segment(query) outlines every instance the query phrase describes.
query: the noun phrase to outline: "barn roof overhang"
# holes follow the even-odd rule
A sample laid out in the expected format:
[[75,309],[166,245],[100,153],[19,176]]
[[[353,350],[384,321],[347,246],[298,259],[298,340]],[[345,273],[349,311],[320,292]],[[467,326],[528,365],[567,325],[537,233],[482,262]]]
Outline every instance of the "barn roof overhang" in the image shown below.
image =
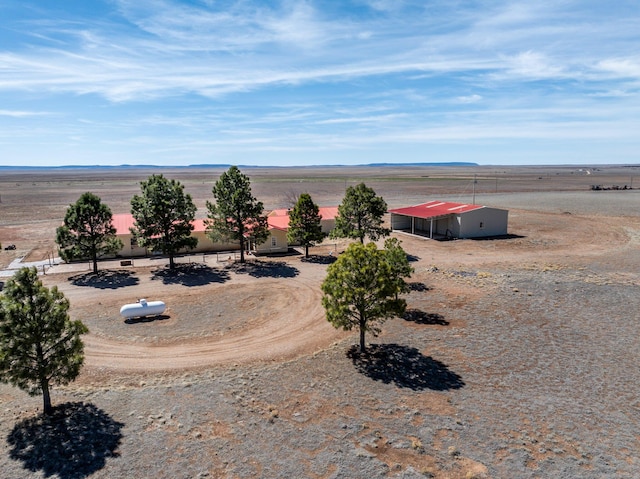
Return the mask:
[[484,208],[483,206],[479,205],[437,201],[432,201],[423,204],[400,208],[389,210],[389,213],[399,215],[424,219],[434,220],[468,212],[479,209]]

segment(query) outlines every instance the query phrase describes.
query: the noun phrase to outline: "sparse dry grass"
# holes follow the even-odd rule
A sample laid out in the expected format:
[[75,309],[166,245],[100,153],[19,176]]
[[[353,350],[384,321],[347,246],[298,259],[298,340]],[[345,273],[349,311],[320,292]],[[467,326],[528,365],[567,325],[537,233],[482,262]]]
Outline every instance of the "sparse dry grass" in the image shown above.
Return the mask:
[[[396,319],[384,323],[382,336],[367,339],[394,362],[387,370],[382,363],[357,365],[347,354],[356,337],[349,335],[303,343],[306,325],[285,338],[308,346],[284,357],[272,354],[275,343],[242,345],[258,355],[247,361],[231,359],[172,371],[151,367],[134,371],[109,367],[107,355],[100,362],[89,347],[86,367],[77,383],[53,391],[53,403],[74,405],[76,424],[68,441],[62,431],[55,459],[42,447],[51,443],[29,419],[37,415],[42,402],[6,385],[0,386],[0,469],[6,477],[41,478],[48,474],[64,479],[149,477],[168,478],[345,477],[356,478],[423,477],[441,478],[640,477],[638,426],[640,327],[637,322],[640,218],[610,207],[609,193],[626,194],[624,208],[640,210],[637,192],[586,192],[567,170],[525,171],[511,182],[520,195],[483,196],[499,207],[512,203],[509,230],[516,236],[506,240],[437,242],[400,236],[406,250],[415,257],[414,289],[406,296],[414,320]],[[152,268],[131,269],[137,282],[124,281],[120,288],[100,288],[88,281],[73,285],[69,278],[80,273],[61,273],[46,277],[47,284],[60,284],[71,298],[73,315],[90,317],[96,337],[132,345],[207,343],[216,329],[249,330],[278,317],[295,326],[312,305],[314,286],[321,282],[327,264],[305,263],[294,257],[282,260],[299,273],[289,278],[254,277],[231,270],[225,278],[212,272],[196,286],[153,278]],[[0,242],[9,234],[24,253],[43,251],[65,209],[81,192],[96,187],[116,212],[125,207],[139,179],[110,176],[99,179],[68,175],[63,178],[4,177],[1,181]],[[363,178],[394,206],[417,203],[451,191],[452,179],[390,179],[388,172],[350,172],[348,182]],[[323,204],[337,204],[345,187],[342,181],[299,182],[300,171],[276,182],[267,170],[255,172],[257,197],[276,207],[287,189],[305,188]],[[125,297],[137,298],[146,289],[171,296],[169,320],[137,324],[135,334],[110,310]],[[207,175],[184,174],[183,179],[199,202],[207,198],[213,180]],[[19,458],[25,451],[7,440],[16,427],[32,449],[40,452],[47,465]],[[576,190],[562,202],[545,200],[556,193],[530,192],[543,187],[564,188]],[[74,453],[93,458],[74,471]],[[85,429],[99,419],[105,437]],[[273,297],[288,298],[277,306],[267,304]],[[35,187],[45,196],[28,201]],[[322,172],[325,178],[339,176],[334,172]],[[264,312],[259,322],[251,313]],[[297,299],[286,295],[297,288]],[[428,367],[428,375],[414,365]],[[4,262],[12,253],[2,252]]]

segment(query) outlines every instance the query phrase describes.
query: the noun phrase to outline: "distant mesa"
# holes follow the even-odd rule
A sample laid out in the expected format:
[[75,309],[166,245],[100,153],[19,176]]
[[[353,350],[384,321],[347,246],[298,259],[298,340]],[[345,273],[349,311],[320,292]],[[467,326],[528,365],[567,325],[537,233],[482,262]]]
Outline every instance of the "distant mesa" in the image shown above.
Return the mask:
[[[157,168],[170,169],[209,168],[229,168],[232,164],[203,164],[181,165],[160,165],[140,164],[136,165],[126,164],[120,165],[72,165],[50,166],[32,166],[16,165],[4,166],[0,165],[0,170],[49,170],[72,169],[153,169]],[[342,164],[294,166],[279,166],[257,165],[236,165],[240,168],[305,168],[328,167],[401,167],[420,166],[447,167],[470,166],[480,166],[476,163],[472,162],[404,162],[402,163],[379,163],[357,164],[352,165]]]

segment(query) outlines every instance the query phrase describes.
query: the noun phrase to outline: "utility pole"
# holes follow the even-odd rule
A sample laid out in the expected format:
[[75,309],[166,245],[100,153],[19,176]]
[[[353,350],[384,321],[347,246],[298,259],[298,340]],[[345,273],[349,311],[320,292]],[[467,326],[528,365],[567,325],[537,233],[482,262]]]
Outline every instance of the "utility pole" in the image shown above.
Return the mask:
[[476,192],[477,175],[475,174],[474,173],[473,188],[473,199],[472,204],[475,204]]

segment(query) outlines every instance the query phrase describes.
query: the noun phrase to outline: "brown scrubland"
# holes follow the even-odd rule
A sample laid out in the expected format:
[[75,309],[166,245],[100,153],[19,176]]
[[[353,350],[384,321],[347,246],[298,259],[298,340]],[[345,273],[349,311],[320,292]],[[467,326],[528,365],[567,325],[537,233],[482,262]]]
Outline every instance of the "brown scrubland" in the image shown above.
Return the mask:
[[[267,210],[289,206],[297,195],[307,191],[320,206],[339,205],[346,187],[365,181],[393,208],[442,199],[509,209],[509,236],[483,240],[435,241],[396,233],[414,268],[405,316],[384,322],[379,337],[368,336],[369,355],[353,354],[358,332],[335,331],[323,316],[320,286],[331,259],[349,243],[330,239],[312,249],[308,262],[300,254],[252,258],[243,266],[221,255],[180,256],[177,271],[169,272],[165,257],[137,258],[126,268],[117,261],[102,261],[98,275],[92,274],[88,263],[56,264],[41,278],[47,286],[57,286],[71,301],[70,315],[86,324],[84,371],[74,383],[51,390],[57,416],[42,418],[40,400],[8,385],[0,385],[0,468],[3,477],[118,478],[141,477],[192,478],[456,478],[640,477],[639,269],[640,265],[640,188],[637,167],[447,167],[381,167],[241,168],[251,179],[253,192]],[[111,168],[99,169],[6,170],[0,178],[0,270],[15,260],[42,261],[56,256],[55,233],[67,209],[85,190],[95,193],[116,213],[127,213],[140,181],[157,172],[181,181],[204,217],[213,184],[225,168]],[[119,314],[120,306],[140,298],[165,301],[168,309],[159,317],[125,321]]]

